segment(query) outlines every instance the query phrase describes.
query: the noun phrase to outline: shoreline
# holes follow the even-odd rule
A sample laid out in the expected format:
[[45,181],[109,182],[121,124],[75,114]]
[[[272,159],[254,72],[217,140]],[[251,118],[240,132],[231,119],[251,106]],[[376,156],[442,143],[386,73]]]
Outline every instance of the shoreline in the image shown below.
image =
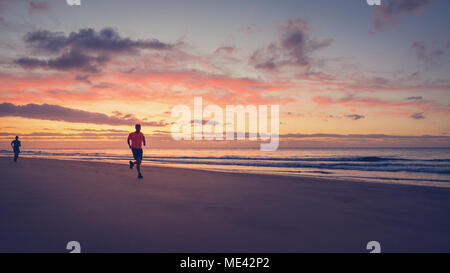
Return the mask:
[[0,252],[67,252],[64,247],[68,241],[79,241],[84,252],[256,252],[368,252],[365,248],[367,242],[375,240],[381,243],[382,252],[450,252],[450,218],[449,189],[408,185],[396,185],[304,177],[218,172],[171,167],[147,166],[143,169],[144,180],[136,180],[136,171],[119,164],[66,160],[21,158],[17,164],[8,159],[0,158],[0,219]]
[[[278,177],[282,177],[301,178],[299,179],[307,178],[321,180],[327,180],[344,182],[346,181],[364,183],[371,183],[387,185],[410,186],[440,188],[450,188],[450,183],[438,181],[428,182],[423,182],[417,181],[410,183],[403,182],[399,183],[390,181],[370,180],[371,178],[363,178],[351,177],[353,178],[334,176],[321,176],[317,175],[300,173],[296,174],[282,173],[283,172],[275,173],[271,173],[262,171],[236,170],[229,171],[211,168],[200,170],[201,171],[220,173],[234,173],[239,174],[264,175]],[[127,160],[122,161],[118,160],[99,160],[93,159],[91,160],[87,159],[83,160],[78,158],[74,159],[68,158],[52,158],[34,157],[26,155],[20,157],[19,160],[24,158],[31,159],[56,160],[63,161],[85,162],[104,163],[118,165],[126,165],[128,164]],[[156,167],[171,168],[191,170],[197,170],[195,167],[191,168],[166,164],[157,163],[150,161],[143,161],[143,170],[147,167]],[[10,158],[10,156],[0,155],[0,158]],[[409,181],[406,179],[397,179],[403,181]],[[397,180],[395,177],[388,180]]]

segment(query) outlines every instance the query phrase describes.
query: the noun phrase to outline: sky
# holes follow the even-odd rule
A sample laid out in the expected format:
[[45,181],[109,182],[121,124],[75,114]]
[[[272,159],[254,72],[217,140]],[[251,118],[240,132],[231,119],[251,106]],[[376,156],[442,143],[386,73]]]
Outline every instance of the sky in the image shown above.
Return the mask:
[[138,121],[151,142],[158,147],[228,147],[254,144],[233,142],[171,141],[171,126],[177,119],[171,116],[171,109],[180,103],[193,108],[194,97],[202,97],[204,105],[215,104],[224,108],[228,105],[280,105],[280,147],[450,147],[450,16],[450,0],[382,0],[382,6],[369,6],[365,0],[334,1],[330,0],[267,1],[263,0],[218,1],[82,0],[80,6],[69,6],[65,0],[0,0],[0,149],[6,149],[14,136],[19,134],[26,148],[63,148],[90,147],[123,148],[128,133]]

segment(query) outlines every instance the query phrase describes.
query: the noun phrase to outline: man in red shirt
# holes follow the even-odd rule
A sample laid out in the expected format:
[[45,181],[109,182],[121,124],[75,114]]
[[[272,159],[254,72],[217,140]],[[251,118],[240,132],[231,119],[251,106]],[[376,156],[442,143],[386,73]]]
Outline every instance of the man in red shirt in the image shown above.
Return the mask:
[[[145,147],[146,143],[146,142],[144,134],[140,132],[141,128],[141,124],[136,124],[135,127],[136,131],[129,134],[127,141],[128,145],[132,151],[135,161],[129,161],[130,165],[130,169],[132,169],[135,164],[138,172],[138,178],[142,180],[143,177],[140,171],[140,166],[142,161],[143,155],[142,143]],[[131,145],[130,143],[131,140]]]

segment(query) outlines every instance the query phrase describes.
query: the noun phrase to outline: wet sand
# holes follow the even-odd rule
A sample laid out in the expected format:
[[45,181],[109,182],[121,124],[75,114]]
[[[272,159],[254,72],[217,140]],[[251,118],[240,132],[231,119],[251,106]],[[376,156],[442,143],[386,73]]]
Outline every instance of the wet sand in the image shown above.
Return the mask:
[[0,158],[0,252],[68,252],[65,245],[70,241],[79,241],[83,252],[368,252],[365,245],[370,241],[380,241],[382,252],[450,252],[450,189],[427,187],[383,184],[302,177],[289,177],[269,175],[224,173],[168,167],[142,166],[144,180],[136,180],[136,172],[125,165],[105,163],[22,158],[15,164],[11,158]]

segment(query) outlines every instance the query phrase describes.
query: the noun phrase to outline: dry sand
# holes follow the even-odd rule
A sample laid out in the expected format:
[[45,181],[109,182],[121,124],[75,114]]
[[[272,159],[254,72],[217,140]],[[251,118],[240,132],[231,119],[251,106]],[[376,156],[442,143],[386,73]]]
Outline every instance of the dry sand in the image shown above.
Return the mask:
[[373,240],[381,242],[381,252],[450,252],[450,189],[413,186],[407,186],[332,180],[264,175],[223,173],[167,167],[143,166],[144,180],[137,180],[135,170],[131,171],[127,165],[42,159],[20,158],[16,165],[11,158],[0,158],[0,252],[68,252],[65,248],[68,241],[80,241],[83,252],[367,252],[366,243]]

